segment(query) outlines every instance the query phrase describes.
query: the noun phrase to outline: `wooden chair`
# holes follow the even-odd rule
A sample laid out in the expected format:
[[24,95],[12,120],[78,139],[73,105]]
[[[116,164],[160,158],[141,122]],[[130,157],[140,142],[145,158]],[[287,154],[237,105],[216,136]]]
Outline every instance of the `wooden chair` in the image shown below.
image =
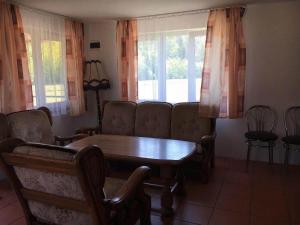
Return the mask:
[[268,148],[269,152],[269,163],[272,164],[273,162],[273,147],[275,146],[275,142],[279,137],[273,132],[275,127],[277,123],[277,116],[274,110],[268,106],[262,105],[253,105],[246,113],[246,118],[248,131],[245,134],[246,142],[248,146],[247,157],[247,170],[249,164],[251,149],[253,147],[257,147]]
[[[121,184],[119,189],[111,184],[107,185],[108,180],[105,176],[104,156],[101,150],[97,147],[93,146],[89,146],[79,151],[57,146],[38,144],[25,143],[19,139],[8,139],[0,143],[0,163],[11,183],[23,208],[27,224],[28,225],[107,225],[111,224],[118,225],[128,225],[135,224],[139,220],[142,225],[150,225],[150,215],[151,201],[149,196],[144,193],[143,186],[143,181],[149,177],[149,167],[140,167],[134,171],[127,181]],[[116,190],[108,197],[106,193],[112,190],[106,190],[110,187]]]
[[286,148],[285,159],[285,166],[288,167],[289,161],[289,155],[291,147],[292,146],[300,146],[300,106],[294,106],[289,108],[288,108],[286,112],[285,111],[284,119],[286,134],[282,139],[284,143],[284,147]]
[[46,144],[57,144],[62,146],[73,141],[89,136],[85,134],[79,134],[73,135],[66,137],[57,136],[53,134],[52,127],[52,118],[50,110],[46,107],[42,107],[37,109],[14,112],[7,115],[7,118],[9,126],[9,133],[10,137],[15,138],[19,138],[25,141],[30,142],[34,142]]

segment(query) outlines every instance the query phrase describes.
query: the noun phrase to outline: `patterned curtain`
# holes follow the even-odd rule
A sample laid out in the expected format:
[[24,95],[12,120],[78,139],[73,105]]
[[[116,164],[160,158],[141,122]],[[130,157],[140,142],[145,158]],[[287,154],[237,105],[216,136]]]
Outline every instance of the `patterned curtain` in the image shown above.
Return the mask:
[[29,73],[27,53],[26,51],[25,38],[19,8],[16,6],[5,3],[0,0],[0,112],[7,113],[29,109],[33,107],[32,85]]
[[118,76],[120,84],[121,92],[121,99],[126,100],[137,101],[137,64],[138,60],[137,55],[137,20],[127,20],[125,21],[118,21],[117,26],[117,36],[118,66]]
[[246,55],[246,50],[243,29],[242,19],[244,12],[244,8],[229,8],[231,9],[212,10],[209,15],[207,29],[207,34],[204,65],[202,77],[201,96],[200,102],[204,107],[204,112],[205,116],[232,118],[238,118],[243,116],[244,104],[245,75]]
[[79,115],[85,112],[85,106],[83,86],[84,62],[84,44],[83,40],[84,36],[83,24],[82,23],[66,19],[65,22],[66,47],[66,54],[67,74],[68,96],[69,97],[70,109],[69,111],[70,115],[75,116]]

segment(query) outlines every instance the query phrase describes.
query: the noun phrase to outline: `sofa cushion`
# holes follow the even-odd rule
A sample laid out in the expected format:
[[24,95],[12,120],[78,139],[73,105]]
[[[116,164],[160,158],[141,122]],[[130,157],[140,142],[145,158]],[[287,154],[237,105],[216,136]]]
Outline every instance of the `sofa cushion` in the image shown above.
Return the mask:
[[178,103],[173,106],[172,114],[171,127],[171,138],[176,139],[190,141],[198,142],[202,136],[211,134],[211,119],[207,118],[201,117],[199,111],[199,103]]
[[106,177],[104,187],[104,194],[106,199],[112,199],[115,195],[118,192],[125,182],[125,180],[119,179],[118,178]]
[[133,135],[134,133],[134,123],[135,119],[136,103],[132,102],[120,101],[110,101],[105,104],[104,107],[102,123],[102,133],[106,134],[123,135]]
[[34,142],[46,144],[54,144],[55,142],[54,136],[50,122],[46,113],[40,110],[27,110],[9,114],[7,116],[9,124],[10,136],[14,138],[19,138],[27,142]]
[[171,115],[172,109],[172,105],[168,103],[160,102],[144,102],[138,104],[136,110],[135,131],[135,135],[138,136],[150,137],[161,138],[170,138]]

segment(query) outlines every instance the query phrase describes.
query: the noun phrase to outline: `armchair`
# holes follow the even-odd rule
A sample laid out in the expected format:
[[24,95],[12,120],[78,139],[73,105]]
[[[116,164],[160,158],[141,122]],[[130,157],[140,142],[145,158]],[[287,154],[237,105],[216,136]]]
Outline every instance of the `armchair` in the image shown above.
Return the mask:
[[[134,171],[127,181],[122,182],[114,179],[105,177],[105,170],[104,157],[102,152],[97,146],[88,146],[79,151],[63,147],[41,144],[26,143],[19,139],[8,139],[0,144],[0,164],[7,175],[24,210],[26,221],[28,225],[48,225],[52,224],[61,225],[105,225],[110,224],[119,225],[133,225],[139,220],[142,225],[150,225],[150,215],[151,201],[149,196],[144,193],[143,186],[143,181],[149,177],[149,167],[140,167]],[[118,184],[121,188],[114,186],[111,184]],[[113,187],[113,191],[109,190]]]
[[25,141],[30,142],[34,142],[46,144],[52,144],[56,145],[57,144],[62,146],[73,141],[80,139],[87,136],[86,134],[78,134],[66,137],[54,136],[52,129],[52,118],[51,113],[48,108],[44,107],[40,107],[42,108],[31,110],[21,111],[8,114],[7,119],[9,125],[10,137],[19,138]]

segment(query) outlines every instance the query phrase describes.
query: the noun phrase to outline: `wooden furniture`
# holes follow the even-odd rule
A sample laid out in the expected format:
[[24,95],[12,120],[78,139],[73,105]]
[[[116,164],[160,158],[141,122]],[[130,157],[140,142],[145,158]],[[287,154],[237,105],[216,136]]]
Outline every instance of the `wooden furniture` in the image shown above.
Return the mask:
[[160,167],[160,180],[155,181],[156,185],[162,187],[161,204],[163,215],[171,215],[173,212],[172,206],[173,202],[173,193],[184,190],[184,180],[183,175],[180,170],[184,162],[188,160],[194,153],[196,151],[195,144],[191,142],[169,139],[165,139],[141,137],[114,135],[94,135],[69,144],[67,147],[75,149],[80,149],[88,145],[95,145],[102,149],[104,155],[106,159],[130,162],[135,162],[144,165],[156,165]]
[[300,106],[294,106],[287,109],[284,116],[284,119],[286,134],[282,139],[284,143],[284,147],[286,148],[285,159],[285,166],[288,167],[289,161],[289,156],[292,145],[297,147],[300,146]]
[[146,102],[138,103],[127,101],[105,101],[103,109],[103,115],[100,129],[87,128],[78,130],[78,132],[91,135],[99,133],[103,134],[124,135],[146,137],[164,138],[194,142],[197,148],[192,157],[185,163],[184,168],[185,172],[191,176],[199,178],[204,182],[207,182],[212,168],[214,167],[214,145],[216,136],[215,129],[216,119],[201,116],[201,106],[197,103],[184,103],[172,104],[164,102]]
[[247,170],[250,158],[251,148],[256,146],[264,148],[268,148],[269,152],[269,163],[272,164],[273,162],[273,147],[275,146],[275,142],[279,137],[273,132],[275,127],[277,123],[277,116],[274,110],[268,106],[262,105],[253,105],[246,113],[246,119],[248,131],[245,134],[246,142],[248,146],[247,157]]
[[17,138],[21,139],[28,142],[34,142],[46,144],[54,144],[54,145],[58,144],[62,146],[73,141],[88,136],[85,134],[77,134],[65,137],[57,136],[53,134],[52,127],[52,118],[50,110],[46,107],[42,107],[37,109],[14,112],[6,115],[6,119],[8,128],[8,137]]
[[[106,194],[106,185],[104,156],[101,150],[95,146],[88,146],[78,151],[68,148],[48,145],[36,144],[29,144],[17,139],[8,139],[0,144],[0,163],[11,183],[23,208],[27,225],[80,225],[84,224],[95,225],[105,225],[109,224],[118,225],[135,225],[138,219],[142,225],[150,225],[150,215],[151,201],[149,196],[144,193],[143,187],[143,183],[149,176],[149,167],[140,167],[134,171],[127,181],[108,198]],[[115,189],[115,186],[110,185]]]

